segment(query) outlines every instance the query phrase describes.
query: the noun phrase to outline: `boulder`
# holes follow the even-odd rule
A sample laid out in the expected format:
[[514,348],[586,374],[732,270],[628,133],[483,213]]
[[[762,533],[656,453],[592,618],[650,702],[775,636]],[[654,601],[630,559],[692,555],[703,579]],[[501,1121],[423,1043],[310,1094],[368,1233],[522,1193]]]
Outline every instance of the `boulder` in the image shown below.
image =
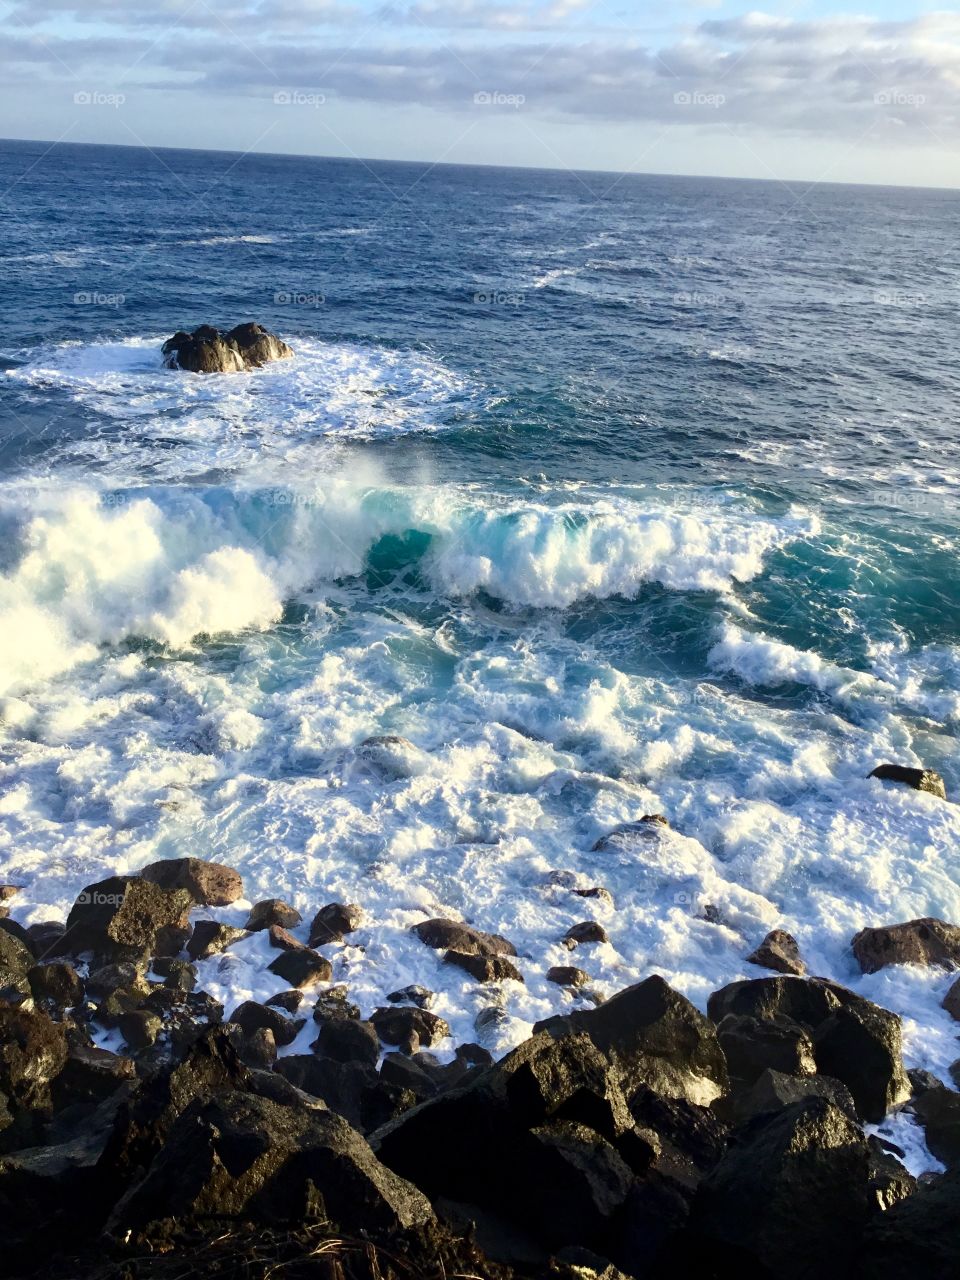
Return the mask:
[[942,1007],[948,1011],[955,1020],[960,1021],[960,977],[952,983],[945,996],[942,1002]]
[[930,770],[887,763],[879,765],[870,773],[869,777],[900,783],[916,790],[925,792],[942,799],[946,799],[946,793],[943,779],[940,774]]
[[654,838],[664,830],[671,828],[668,820],[664,815],[653,814],[645,815],[636,821],[621,824],[596,841],[591,850],[595,852],[621,851],[634,847],[639,840]]
[[210,1217],[253,1220],[261,1226],[323,1222],[342,1232],[361,1233],[409,1228],[432,1220],[430,1204],[418,1190],[381,1165],[358,1133],[344,1119],[330,1111],[284,1105],[263,1097],[233,1091],[210,1099],[196,1098],[172,1124],[163,1147],[143,1176],[116,1205],[107,1227],[113,1239],[160,1243]]
[[960,1171],[953,1171],[919,1186],[917,1191],[893,1206],[886,1212],[874,1215],[867,1226],[861,1250],[861,1275],[872,1280],[901,1280],[905,1277],[917,1276],[927,1280],[954,1280],[960,1273]]
[[281,1047],[291,1043],[306,1023],[306,1019],[289,1017],[275,1007],[269,1007],[253,1001],[246,1001],[236,1008],[230,1016],[229,1022],[238,1025],[247,1037],[261,1027],[267,1028],[273,1033],[276,1044]]
[[582,970],[572,966],[552,966],[546,973],[547,980],[558,985],[573,988],[579,988],[589,983],[589,975]]
[[72,1008],[80,1004],[84,997],[84,984],[73,967],[62,961],[35,965],[29,970],[27,976],[31,991],[35,1000],[49,1011],[61,1011]]
[[28,975],[35,962],[32,950],[20,939],[5,931],[0,931],[0,988],[13,988],[27,995],[31,990]]
[[201,325],[191,333],[179,331],[164,343],[162,350],[166,367],[200,373],[220,373],[239,372],[263,365],[274,360],[291,358],[294,353],[286,343],[257,324],[247,323],[239,325],[227,332],[222,332],[211,326]]
[[447,1023],[437,1015],[417,1007],[394,1006],[377,1008],[371,1017],[371,1021],[381,1041],[387,1044],[400,1046],[404,1051],[414,1053],[422,1046],[429,1047],[438,1043],[450,1035],[450,1029]]
[[728,1089],[728,1075],[725,1057],[719,1043],[715,1026],[659,976],[655,975],[620,992],[594,1010],[579,1010],[536,1026],[535,1031],[543,1027],[556,1036],[583,1030],[619,1069],[627,1094],[644,1084],[667,1096],[683,1098],[698,1105],[707,1105]]
[[743,1124],[758,1115],[778,1111],[811,1097],[824,1097],[853,1121],[857,1120],[856,1108],[849,1090],[839,1081],[824,1075],[805,1075],[787,1074],[767,1068],[749,1089],[736,1095],[731,1116],[737,1124]]
[[268,965],[268,970],[280,977],[292,988],[301,989],[315,985],[321,982],[329,982],[332,977],[332,966],[328,960],[317,952],[306,948],[283,951]]
[[724,1017],[718,1028],[719,1042],[725,1054],[731,1078],[741,1087],[753,1085],[768,1068],[788,1075],[814,1075],[817,1070],[812,1036],[806,1029],[791,1019],[778,1014],[768,1020],[746,1015],[730,1014]]
[[289,930],[277,925],[269,925],[268,930],[269,944],[275,949],[286,951],[295,951],[307,949],[306,945],[297,939]]
[[861,1118],[871,1123],[879,1123],[890,1109],[910,1097],[911,1087],[903,1065],[901,1023],[898,1016],[863,999],[858,999],[839,1008],[818,1026],[814,1033],[817,1070],[840,1081],[849,1089]]
[[236,871],[224,865],[195,858],[186,857],[159,861],[142,868],[139,873],[140,877],[166,890],[186,890],[195,904],[207,906],[228,906],[243,896],[242,878]]
[[523,976],[512,962],[504,956],[466,953],[450,950],[444,954],[444,963],[457,966],[480,982],[502,981],[507,979],[523,983]]
[[924,1091],[913,1099],[909,1109],[914,1112],[924,1129],[927,1145],[931,1153],[950,1170],[960,1170],[960,1093],[941,1085]]
[[412,1004],[423,1009],[429,1008],[435,999],[435,994],[425,987],[418,985],[411,985],[388,994],[386,998],[391,1003]]
[[0,1134],[0,1151],[10,1151],[39,1141],[43,1127],[53,1111],[51,1085],[67,1061],[68,1047],[67,1035],[63,1024],[52,1020],[45,1012],[25,1006],[16,1007],[0,1003],[0,1097],[5,1097],[8,1119]]
[[87,887],[78,897],[68,916],[66,930],[57,948],[75,955],[90,952],[100,961],[143,960],[153,953],[158,931],[168,925],[184,926],[192,901],[190,896],[183,888],[165,889],[141,877],[120,876],[110,878]]
[[850,1275],[856,1271],[858,1241],[870,1214],[868,1145],[859,1127],[825,1098],[809,1098],[774,1114],[761,1115],[737,1132],[724,1157],[701,1184],[694,1216],[695,1229],[711,1243],[711,1253],[718,1245],[737,1250],[740,1274],[778,1275],[788,1280],[824,1275]]
[[463,954],[517,956],[516,948],[506,939],[499,935],[485,933],[463,923],[447,919],[438,918],[424,921],[412,926],[412,931],[429,947],[440,950],[450,950]]
[[564,944],[571,949],[581,944],[604,943],[608,942],[608,936],[603,926],[594,921],[584,921],[570,927],[566,932],[563,939]]
[[349,1019],[356,1020],[360,1018],[360,1010],[357,1005],[347,1000],[347,988],[341,984],[329,988],[318,996],[314,1006],[313,1014],[314,1020],[319,1023],[331,1019]]
[[837,985],[818,979],[805,979],[787,976],[737,981],[713,993],[708,1000],[708,1016],[718,1025],[727,1014],[745,1015],[763,1019],[783,1015],[810,1029],[816,1027],[835,1009],[841,1006],[841,996],[852,995]]
[[315,1055],[344,1063],[361,1062],[375,1068],[380,1054],[380,1042],[376,1027],[370,1022],[344,1017],[334,1017],[320,1022],[317,1037],[311,1046]]
[[800,956],[798,944],[791,934],[783,930],[776,929],[768,933],[762,942],[747,958],[748,962],[777,972],[799,976],[804,974],[805,966]]
[[197,961],[225,951],[235,943],[249,936],[245,930],[213,920],[199,920],[194,926],[192,934],[186,946],[187,953],[192,961]]
[[362,923],[363,911],[357,904],[330,903],[319,910],[312,921],[309,941],[309,945],[313,947],[341,941],[344,936],[357,930]]
[[313,1054],[297,1054],[278,1058],[276,1071],[303,1093],[320,1100],[330,1109],[361,1132],[368,1127],[369,1114],[379,1081],[375,1067],[367,1062],[355,1061],[340,1061],[330,1057],[319,1058]]
[[613,905],[613,898],[609,890],[602,886],[592,886],[587,888],[574,888],[572,891],[575,896],[587,899],[595,899],[611,906]]
[[302,917],[296,909],[279,899],[269,899],[258,902],[254,905],[243,927],[249,932],[255,932],[275,926],[285,930],[295,928],[302,923]]
[[66,1061],[50,1087],[55,1111],[69,1107],[96,1107],[109,1098],[114,1097],[122,1087],[135,1078],[135,1064],[131,1058],[108,1051],[68,1036]]
[[874,973],[889,965],[910,963],[951,969],[960,967],[960,928],[935,918],[923,918],[903,923],[861,930],[852,941],[852,949],[863,973]]

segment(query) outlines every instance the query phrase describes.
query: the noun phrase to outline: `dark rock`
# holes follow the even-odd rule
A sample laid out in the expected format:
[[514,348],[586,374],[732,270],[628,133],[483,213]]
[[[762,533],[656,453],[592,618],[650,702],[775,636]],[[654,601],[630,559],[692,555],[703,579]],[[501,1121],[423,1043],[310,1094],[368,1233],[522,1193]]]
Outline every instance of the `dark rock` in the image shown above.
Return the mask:
[[644,816],[636,821],[621,824],[599,839],[592,847],[592,851],[603,852],[625,848],[635,844],[637,840],[654,837],[664,829],[669,829],[670,824],[666,816],[653,814]]
[[144,966],[128,961],[122,961],[101,966],[90,973],[85,982],[86,992],[93,997],[107,996],[119,990],[145,995],[149,988],[144,976]]
[[275,360],[291,358],[294,353],[286,343],[257,324],[248,323],[237,326],[228,332],[222,332],[211,326],[201,325],[191,333],[179,331],[164,343],[162,350],[166,367],[200,373],[224,373],[245,371]]
[[187,945],[187,953],[192,961],[198,961],[226,951],[235,943],[249,936],[245,930],[213,920],[199,920],[194,926],[193,933]]
[[360,927],[363,917],[362,909],[356,904],[331,903],[320,909],[312,921],[309,941],[309,945],[313,947],[341,941],[345,935],[354,932]]
[[507,980],[524,982],[523,976],[510,960],[501,955],[472,954],[449,950],[444,954],[444,963],[457,966],[480,982],[489,982]]
[[695,1226],[708,1240],[735,1249],[744,1274],[778,1275],[790,1279],[820,1274],[835,1276],[854,1274],[859,1238],[870,1213],[868,1144],[858,1126],[824,1098],[813,1098],[756,1119],[738,1132],[721,1161],[702,1183],[695,1211]]
[[29,946],[9,932],[0,931],[0,987],[12,987],[25,994],[29,994],[31,990],[28,975],[34,964],[34,956]]
[[380,1055],[380,1045],[377,1031],[372,1023],[348,1018],[332,1018],[320,1022],[317,1037],[311,1047],[315,1054],[341,1062],[363,1062],[375,1067]]
[[499,935],[484,933],[461,922],[438,918],[424,921],[412,926],[412,931],[429,947],[439,950],[450,950],[464,954],[517,956],[516,948],[506,939]]
[[900,1018],[863,999],[839,1008],[816,1028],[814,1035],[817,1067],[820,1072],[840,1080],[850,1090],[861,1117],[868,1122],[879,1123],[890,1109],[910,1096],[911,1088],[902,1063],[902,1039]]
[[574,895],[586,899],[596,899],[605,903],[611,906],[613,905],[613,898],[609,891],[604,886],[592,886],[592,887],[581,889],[573,889]]
[[192,935],[192,926],[187,922],[180,924],[173,924],[161,926],[157,931],[153,949],[155,958],[172,958],[179,957],[186,947]]
[[55,951],[65,932],[66,926],[62,921],[45,921],[27,926],[27,932],[31,949],[39,962],[47,958],[48,953],[52,955]]
[[799,1024],[781,1014],[769,1019],[760,1019],[745,1015],[727,1015],[718,1026],[718,1037],[726,1057],[730,1075],[741,1086],[751,1086],[768,1069],[789,1075],[814,1075],[817,1070],[813,1040],[809,1032]]
[[749,1090],[737,1094],[732,1111],[732,1117],[737,1124],[743,1124],[758,1115],[778,1111],[810,1097],[824,1097],[853,1121],[857,1120],[856,1108],[849,1090],[839,1081],[824,1075],[794,1075],[768,1069],[760,1076]]
[[323,982],[329,982],[332,977],[332,966],[326,958],[308,949],[290,951],[283,951],[268,967],[269,971],[280,977],[292,987],[302,989]]
[[950,968],[960,967],[960,928],[935,918],[926,918],[889,926],[861,930],[854,938],[851,945],[862,972],[873,973],[889,965],[909,963]]
[[53,1110],[51,1083],[59,1074],[67,1060],[68,1042],[63,1024],[54,1021],[41,1010],[0,1004],[0,1096],[5,1096],[10,1121],[0,1132],[0,1150],[11,1150],[32,1144],[40,1139],[43,1126]]
[[121,1014],[117,1020],[118,1027],[129,1049],[136,1051],[150,1047],[155,1043],[163,1027],[163,1020],[158,1014],[145,1010],[136,1010]]
[[72,1008],[80,1004],[84,997],[84,984],[74,968],[63,962],[53,962],[32,966],[27,975],[30,987],[35,1000],[49,1009],[63,1010]]
[[881,764],[870,773],[869,777],[898,782],[914,789],[928,793],[942,799],[946,799],[946,793],[943,779],[940,774],[930,770],[892,764]]
[[277,1046],[282,1047],[291,1043],[306,1023],[305,1019],[287,1017],[275,1007],[269,1007],[253,1001],[247,1001],[238,1006],[230,1016],[229,1022],[238,1025],[247,1037],[261,1027],[268,1028],[273,1034]]
[[405,1051],[413,1053],[423,1046],[431,1047],[450,1035],[450,1028],[442,1018],[428,1011],[416,1007],[394,1006],[389,1008],[383,1007],[377,1009],[371,1018],[380,1040],[387,1044],[400,1046]]
[[571,966],[554,966],[548,970],[546,976],[547,980],[561,986],[576,988],[586,985],[589,981],[589,976],[581,969]]
[[302,917],[296,909],[279,899],[270,899],[255,903],[243,928],[250,932],[259,931],[274,926],[286,930],[295,928],[302,923]]
[[910,1107],[924,1128],[927,1145],[932,1154],[950,1170],[960,1170],[960,1094],[941,1085],[927,1090],[912,1100]]
[[592,921],[585,921],[570,927],[564,935],[563,941],[566,946],[571,949],[581,944],[604,943],[608,941],[608,936],[602,925]]
[[385,1054],[379,1073],[382,1081],[402,1089],[409,1089],[419,1102],[435,1096],[440,1092],[440,1086],[433,1073],[420,1064],[416,1059],[397,1052]]
[[380,1165],[365,1142],[342,1118],[329,1111],[284,1106],[261,1097],[232,1092],[207,1101],[197,1098],[172,1125],[162,1152],[154,1158],[144,1178],[119,1202],[107,1227],[114,1239],[140,1241],[168,1239],[172,1231],[209,1216],[251,1219],[263,1225],[322,1220],[345,1232],[362,1232],[409,1227],[426,1222],[434,1217],[424,1195]]
[[87,887],[79,896],[67,918],[67,928],[56,949],[75,955],[91,951],[100,961],[141,960],[152,954],[158,931],[166,925],[184,925],[191,902],[190,896],[182,889],[166,890],[149,881],[137,877],[122,876],[110,878]]
[[726,1063],[715,1028],[685,997],[674,991],[657,975],[622,991],[594,1010],[579,1010],[535,1027],[536,1032],[542,1025],[554,1035],[583,1030],[619,1069],[627,1092],[644,1084],[668,1096],[680,1097],[704,1106],[726,1091],[729,1082]]
[[278,925],[269,925],[268,932],[270,945],[276,949],[289,952],[307,950],[306,945],[300,941],[288,930]]
[[809,1029],[815,1028],[848,997],[853,998],[853,994],[834,984],[818,979],[805,979],[787,976],[769,977],[734,982],[714,993],[708,999],[708,1016],[718,1024],[728,1014],[747,1015],[762,1019],[767,1019],[779,1014],[792,1019]]
[[606,1225],[626,1199],[633,1182],[632,1172],[613,1146],[594,1131],[573,1121],[555,1121],[531,1130],[518,1156],[526,1190],[523,1212],[526,1222],[538,1228],[538,1234],[552,1246],[585,1242],[595,1243],[603,1236]]
[[213,906],[228,906],[243,896],[242,879],[236,871],[224,865],[195,858],[164,859],[144,867],[139,873],[140,877],[166,890],[186,890],[196,905]]
[[800,956],[799,947],[795,939],[788,932],[779,929],[769,932],[759,946],[747,958],[747,962],[782,973],[801,977],[805,972],[805,966]]
[[942,1002],[942,1007],[948,1011],[955,1020],[960,1021],[960,977],[949,988]]
[[30,951],[31,957],[33,954],[30,937],[26,928],[13,919],[3,915],[0,919],[0,935],[12,936]]
[[955,1280],[960,1273],[960,1172],[950,1172],[919,1187],[917,1191],[883,1213],[873,1215],[866,1229],[861,1251],[861,1275],[872,1280],[901,1280],[905,1277],[921,1276],[925,1280]]
[[423,1009],[430,1008],[435,998],[435,994],[423,986],[411,985],[388,994],[386,998],[390,1003],[412,1004]]
[[314,1007],[313,1016],[315,1021],[320,1022],[329,1019],[360,1019],[360,1010],[358,1006],[347,1000],[347,988],[341,985],[330,988],[318,996]]
[[266,1007],[276,1007],[282,1009],[288,1013],[296,1013],[303,1001],[304,997],[303,992],[297,989],[292,989],[277,994],[264,1002]]
[[268,1070],[272,1069],[277,1060],[277,1045],[272,1031],[265,1027],[259,1027],[251,1034],[245,1037],[240,1048],[240,1054],[243,1062],[249,1067],[256,1069]]
[[193,964],[184,960],[173,958],[156,958],[152,965],[153,972],[162,978],[164,987],[172,991],[187,993],[194,991],[197,983],[197,971]]
[[275,1070],[302,1092],[319,1099],[356,1129],[363,1130],[368,1127],[368,1114],[379,1082],[375,1068],[369,1062],[353,1061],[341,1061],[331,1057],[319,1057],[312,1053],[305,1055],[289,1055],[278,1059]]
[[[869,1136],[867,1140],[869,1151],[869,1178],[868,1191],[873,1207],[884,1212],[916,1191],[917,1183],[896,1156],[885,1148],[894,1146],[874,1136]],[[900,1149],[893,1148],[900,1156],[904,1154]]]
[[53,1082],[51,1091],[55,1110],[83,1105],[96,1106],[114,1095],[135,1076],[135,1064],[129,1057],[116,1054],[74,1038],[68,1040],[68,1050],[65,1063]]

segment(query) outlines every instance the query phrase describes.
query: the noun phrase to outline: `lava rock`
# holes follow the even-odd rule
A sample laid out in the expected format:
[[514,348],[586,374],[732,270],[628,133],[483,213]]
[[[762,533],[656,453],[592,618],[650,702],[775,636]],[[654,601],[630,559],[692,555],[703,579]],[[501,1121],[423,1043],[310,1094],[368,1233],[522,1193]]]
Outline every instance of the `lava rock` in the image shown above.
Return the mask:
[[310,1047],[316,1055],[340,1062],[362,1062],[375,1067],[380,1055],[380,1041],[376,1027],[371,1022],[342,1017],[327,1019],[320,1023],[317,1038]]
[[608,936],[602,925],[593,921],[586,921],[571,926],[564,935],[563,941],[566,946],[571,949],[581,944],[604,943],[608,941]]
[[926,1280],[954,1280],[960,1273],[960,1172],[954,1171],[921,1185],[916,1193],[894,1205],[886,1212],[874,1215],[867,1226],[861,1249],[861,1274],[875,1280],[901,1280],[908,1276],[922,1277]]
[[781,1014],[767,1020],[745,1015],[727,1015],[718,1026],[719,1042],[725,1054],[731,1077],[740,1087],[752,1085],[768,1069],[789,1075],[815,1075],[817,1070],[813,1040],[809,1032],[799,1024]]
[[581,969],[571,966],[553,966],[546,972],[546,979],[551,982],[564,987],[579,988],[589,983],[589,976]]
[[472,954],[449,950],[444,954],[444,963],[459,967],[480,982],[488,982],[509,980],[524,982],[523,976],[512,962],[502,955],[492,955]]
[[363,911],[357,904],[330,903],[321,908],[313,919],[310,932],[309,945],[313,947],[340,941],[348,934],[356,931],[362,923]]
[[811,1097],[824,1097],[853,1121],[857,1120],[856,1108],[849,1090],[839,1081],[824,1075],[803,1075],[787,1074],[771,1069],[766,1069],[748,1091],[736,1094],[732,1115],[736,1123],[741,1125],[758,1115],[779,1111]]
[[658,975],[623,990],[596,1009],[576,1011],[535,1026],[534,1030],[546,1029],[557,1036],[583,1030],[619,1069],[627,1092],[644,1084],[667,1096],[684,1098],[690,1102],[705,1106],[726,1091],[729,1083],[726,1062],[714,1025]]
[[165,859],[144,867],[139,873],[140,877],[166,890],[183,889],[189,893],[194,903],[198,905],[219,907],[229,905],[243,897],[242,879],[237,871],[224,865],[195,858]]
[[746,1015],[762,1019],[783,1015],[812,1030],[846,1001],[860,999],[843,987],[820,979],[805,979],[788,976],[739,980],[715,992],[708,998],[708,1016],[718,1025],[727,1014]]
[[255,323],[243,323],[224,333],[209,325],[201,325],[190,333],[180,330],[164,343],[162,350],[166,367],[200,373],[225,373],[246,371],[275,360],[291,358],[294,353],[287,343]]
[[282,1047],[291,1043],[306,1023],[306,1018],[288,1018],[275,1007],[269,1007],[253,1001],[246,1001],[236,1008],[229,1018],[229,1022],[238,1025],[245,1035],[249,1036],[260,1027],[268,1028],[273,1034],[277,1046]]
[[0,1151],[8,1151],[32,1144],[40,1139],[44,1124],[53,1111],[51,1084],[67,1061],[68,1043],[64,1025],[54,1021],[42,1010],[0,1005],[0,1097],[5,1096],[9,1121],[0,1132]]
[[574,888],[572,891],[575,896],[586,899],[595,899],[611,906],[613,905],[613,898],[609,890],[602,886],[594,886],[580,889]]
[[20,939],[5,931],[0,931],[0,987],[9,987],[14,988],[24,994],[29,994],[31,990],[28,975],[34,964],[34,956],[30,948]]
[[940,774],[930,770],[893,764],[880,764],[870,773],[869,777],[901,783],[916,790],[925,792],[942,799],[946,799],[946,793],[943,779]]
[[711,1242],[734,1248],[746,1274],[774,1274],[790,1279],[817,1275],[845,1275],[855,1273],[857,1243],[870,1214],[868,1145],[859,1127],[825,1098],[807,1099],[772,1115],[760,1116],[738,1132],[723,1158],[701,1185],[695,1212],[695,1228]]
[[414,1053],[422,1046],[429,1047],[438,1043],[450,1035],[450,1028],[444,1020],[431,1012],[414,1007],[394,1006],[389,1008],[383,1007],[376,1009],[371,1020],[381,1041],[387,1044],[400,1046],[404,1051]]
[[163,1020],[158,1014],[145,1010],[135,1010],[121,1014],[117,1020],[118,1027],[129,1049],[136,1051],[148,1048],[154,1044],[163,1028]]
[[338,1060],[332,1057],[319,1057],[312,1053],[304,1055],[290,1055],[277,1059],[276,1071],[303,1093],[319,1099],[334,1112],[358,1130],[367,1129],[370,1110],[379,1082],[375,1067],[368,1062]]
[[924,1128],[927,1145],[932,1154],[950,1170],[960,1170],[960,1094],[941,1085],[936,1088],[928,1089],[912,1100],[910,1107]]
[[879,1123],[891,1108],[910,1097],[911,1087],[902,1063],[902,1038],[900,1017],[865,1000],[859,999],[838,1009],[816,1028],[814,1035],[817,1070],[838,1079],[849,1088],[861,1117],[870,1123]]
[[435,994],[425,987],[418,985],[411,985],[388,994],[386,998],[390,1003],[411,1004],[423,1009],[428,1009],[432,1004],[435,998]]
[[947,1010],[955,1020],[960,1021],[960,977],[949,988],[942,1002],[942,1007]]
[[196,922],[186,949],[191,960],[197,961],[225,951],[235,943],[249,936],[245,930],[213,920],[201,920]]
[[318,996],[314,1007],[313,1016],[318,1023],[330,1019],[350,1019],[355,1020],[360,1018],[360,1010],[358,1006],[347,1000],[347,988],[341,985],[332,987]]
[[355,1233],[411,1227],[431,1221],[434,1214],[422,1193],[380,1165],[363,1139],[344,1119],[329,1111],[281,1105],[267,1098],[234,1092],[207,1100],[196,1098],[172,1125],[163,1149],[153,1160],[144,1177],[120,1200],[108,1224],[108,1234],[117,1240],[162,1241],[211,1215],[252,1220],[265,1225],[325,1221],[342,1231]]
[[255,932],[275,926],[284,930],[295,928],[302,923],[302,916],[296,909],[279,899],[270,899],[255,903],[243,927],[249,932]]
[[517,956],[516,948],[505,938],[499,935],[485,933],[461,922],[440,918],[420,922],[412,927],[412,931],[429,947],[439,950],[449,950],[464,954]]
[[291,952],[309,949],[288,930],[278,925],[269,925],[268,929],[269,945],[275,949]]
[[768,933],[762,942],[747,958],[747,962],[782,973],[801,977],[805,972],[805,966],[800,956],[798,944],[790,933],[777,929]]
[[332,966],[326,958],[309,949],[284,951],[268,966],[269,971],[280,977],[292,987],[302,989],[323,982],[329,982],[332,977]]
[[74,968],[63,962],[52,962],[33,966],[28,972],[27,976],[31,990],[35,1000],[49,1009],[64,1010],[73,1008],[81,1003],[84,997],[84,984]]
[[148,880],[129,875],[110,878],[87,887],[78,897],[67,918],[67,928],[57,948],[75,955],[88,952],[104,962],[120,960],[142,960],[153,954],[158,931],[166,925],[184,926],[192,901],[190,895],[182,888],[165,889]]
[[640,839],[654,838],[665,829],[671,828],[668,820],[664,815],[653,814],[645,815],[636,821],[621,824],[596,841],[592,848],[594,852],[616,851],[631,847]]
[[950,968],[960,967],[960,928],[935,918],[923,918],[895,925],[861,930],[852,941],[852,949],[863,973],[874,973],[889,965],[909,963]]

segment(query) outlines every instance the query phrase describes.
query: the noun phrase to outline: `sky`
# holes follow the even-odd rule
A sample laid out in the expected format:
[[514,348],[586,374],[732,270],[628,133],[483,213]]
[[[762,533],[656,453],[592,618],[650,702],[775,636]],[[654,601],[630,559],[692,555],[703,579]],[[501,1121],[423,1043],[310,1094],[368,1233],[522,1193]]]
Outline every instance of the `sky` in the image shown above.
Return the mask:
[[831,0],[778,0],[754,11],[730,0],[436,0],[235,0],[229,5],[199,0],[0,0],[0,136],[14,138],[557,168],[960,187],[960,15],[938,3],[868,0],[870,10],[844,9]]

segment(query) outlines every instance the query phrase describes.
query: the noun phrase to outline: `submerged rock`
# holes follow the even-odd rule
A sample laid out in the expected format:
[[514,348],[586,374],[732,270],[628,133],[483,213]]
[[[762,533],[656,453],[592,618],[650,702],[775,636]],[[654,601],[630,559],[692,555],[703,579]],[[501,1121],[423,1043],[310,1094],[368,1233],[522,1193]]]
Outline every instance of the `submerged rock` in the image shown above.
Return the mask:
[[341,941],[345,935],[356,931],[361,925],[363,918],[362,908],[356,904],[330,903],[320,909],[312,921],[309,940],[309,945],[313,947]]
[[783,930],[770,931],[761,943],[747,958],[747,962],[782,973],[801,976],[805,973],[805,966],[800,956],[798,944],[791,934]]
[[210,325],[201,325],[190,333],[180,330],[164,343],[162,350],[166,367],[200,373],[242,372],[276,360],[290,358],[295,354],[288,344],[256,323],[243,323],[224,333]]
[[464,954],[517,956],[517,950],[507,939],[499,935],[485,933],[462,922],[435,917],[412,926],[412,931],[428,946],[434,949],[442,949]]
[[942,799],[947,799],[943,777],[935,771],[919,768],[886,763],[878,766],[870,773],[869,777],[901,783],[914,789],[928,793]]

